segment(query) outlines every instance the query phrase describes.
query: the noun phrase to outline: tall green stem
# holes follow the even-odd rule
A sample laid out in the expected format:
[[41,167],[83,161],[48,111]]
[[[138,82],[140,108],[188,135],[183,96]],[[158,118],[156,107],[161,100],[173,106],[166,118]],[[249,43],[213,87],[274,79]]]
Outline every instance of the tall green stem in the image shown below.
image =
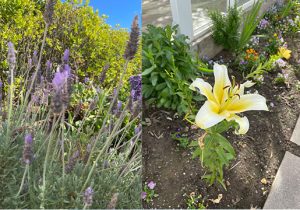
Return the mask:
[[47,34],[49,26],[50,25],[46,24],[44,33],[43,37],[42,44],[40,51],[38,63],[35,71],[33,75],[33,77],[29,88],[25,96],[24,102],[22,106],[21,113],[20,118],[19,116],[18,123],[22,118],[22,113],[24,112],[25,106],[28,100],[30,94],[33,88],[37,75],[41,65],[41,62],[43,51],[46,41]]
[[13,104],[14,92],[14,67],[10,69],[10,87],[9,85],[10,89],[9,104],[8,116],[7,127],[7,136],[10,136],[10,126],[12,111]]

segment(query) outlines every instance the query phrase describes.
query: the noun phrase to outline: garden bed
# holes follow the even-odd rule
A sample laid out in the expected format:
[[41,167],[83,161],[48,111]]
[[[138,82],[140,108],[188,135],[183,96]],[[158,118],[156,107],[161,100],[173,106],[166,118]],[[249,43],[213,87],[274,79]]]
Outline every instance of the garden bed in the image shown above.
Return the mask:
[[[285,71],[288,71],[287,85],[279,86],[274,85],[273,80],[276,78],[277,72],[270,73],[265,75],[263,84],[253,86],[250,90],[252,92],[257,91],[267,99],[267,104],[270,111],[248,112],[245,115],[249,118],[250,126],[249,132],[245,135],[241,136],[237,136],[229,132],[226,135],[235,149],[237,157],[224,172],[224,177],[227,188],[227,191],[220,186],[214,185],[209,187],[201,177],[205,172],[202,168],[199,159],[192,159],[192,152],[188,149],[184,149],[179,146],[178,142],[172,139],[171,134],[176,132],[180,129],[188,134],[190,140],[194,140],[201,135],[200,129],[191,126],[173,112],[154,108],[144,107],[144,119],[147,125],[143,125],[143,178],[144,182],[152,180],[157,183],[155,191],[159,196],[149,203],[144,202],[144,208],[187,208],[187,200],[191,192],[201,194],[204,199],[204,204],[209,208],[248,208],[253,207],[262,208],[270,190],[272,183],[285,152],[285,142],[289,141],[300,112],[300,99],[299,82],[294,70],[298,68],[295,61],[300,58],[297,53],[299,43],[295,39],[289,41],[289,45],[293,53],[294,58],[290,60],[290,64]],[[229,70],[230,75],[234,74],[238,78],[242,78],[239,72],[235,71]],[[219,203],[215,203],[208,199],[216,199],[222,193],[222,198]],[[224,51],[218,56],[223,55],[223,59],[230,59],[230,56],[226,56],[226,52]]]

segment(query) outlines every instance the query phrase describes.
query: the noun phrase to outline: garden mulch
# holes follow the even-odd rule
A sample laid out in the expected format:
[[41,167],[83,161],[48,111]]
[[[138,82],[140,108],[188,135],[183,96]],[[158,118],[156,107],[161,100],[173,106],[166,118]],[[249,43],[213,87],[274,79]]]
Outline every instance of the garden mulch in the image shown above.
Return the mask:
[[[299,48],[297,40],[290,40],[290,47],[292,47],[293,57],[290,61],[291,65],[287,70],[289,74],[287,81],[288,85],[278,86],[274,85],[273,81],[277,73],[270,73],[265,75],[264,83],[260,85],[256,85],[250,89],[252,93],[256,90],[267,99],[267,104],[270,110],[269,112],[261,111],[250,111],[245,113],[249,120],[250,124],[250,131],[245,135],[237,136],[230,132],[226,133],[226,137],[230,140],[237,154],[237,158],[231,164],[224,172],[224,177],[227,188],[227,190],[217,185],[209,186],[200,178],[206,172],[202,168],[199,159],[192,159],[191,155],[192,151],[180,147],[177,142],[172,139],[170,135],[180,129],[188,134],[194,140],[201,135],[201,130],[190,126],[173,112],[149,107],[144,107],[143,117],[147,125],[143,125],[143,178],[144,182],[152,180],[157,183],[155,191],[159,196],[149,203],[143,203],[144,208],[187,208],[186,202],[189,194],[193,192],[200,194],[204,197],[204,202],[208,208],[249,208],[254,207],[259,208],[263,207],[269,193],[277,171],[287,149],[299,157],[299,149],[296,145],[290,144],[290,139],[300,112],[300,92],[298,80],[294,70],[300,67],[296,65],[296,59],[300,58],[297,52]],[[219,203],[214,203],[212,200],[217,198],[222,193],[222,198]],[[237,72],[229,71],[230,75],[235,74],[237,78],[241,78]]]

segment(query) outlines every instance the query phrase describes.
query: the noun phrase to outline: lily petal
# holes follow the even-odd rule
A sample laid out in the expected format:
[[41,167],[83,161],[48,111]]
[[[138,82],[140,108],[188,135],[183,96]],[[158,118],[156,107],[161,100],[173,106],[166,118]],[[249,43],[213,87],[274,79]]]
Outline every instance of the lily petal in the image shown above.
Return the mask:
[[224,101],[226,100],[226,95],[227,91],[224,88],[227,86],[231,87],[231,83],[228,76],[228,71],[226,66],[224,65],[220,65],[216,63],[214,65],[214,70],[215,84],[213,90],[214,95],[218,103],[220,104]]
[[228,121],[232,120],[236,121],[239,125],[239,129],[236,131],[234,132],[237,134],[246,134],[248,132],[249,128],[249,122],[248,118],[244,116],[243,118],[242,116],[242,118],[236,115],[232,115],[232,118],[231,116],[228,120],[227,118]]
[[266,99],[262,96],[258,94],[246,94],[248,95],[243,95],[239,97],[237,97],[227,106],[226,110],[230,112],[231,113],[239,113],[251,110],[263,110],[268,111],[268,108],[266,104]]
[[249,88],[256,84],[257,83],[255,83],[251,81],[246,81],[245,83],[241,84],[238,91],[237,92],[240,96],[243,95],[244,95],[245,88]]
[[195,121],[197,125],[198,126],[203,129],[206,129],[215,125],[220,122],[226,118],[226,116],[218,114],[218,107],[217,107],[212,103],[210,101],[206,101],[202,107],[201,107],[196,116]]
[[204,79],[198,78],[190,85],[190,89],[194,90],[194,92],[197,88],[198,89],[202,95],[206,96],[206,98],[210,101],[216,102],[215,101],[215,100],[214,96],[212,92],[212,86],[208,83],[203,80]]

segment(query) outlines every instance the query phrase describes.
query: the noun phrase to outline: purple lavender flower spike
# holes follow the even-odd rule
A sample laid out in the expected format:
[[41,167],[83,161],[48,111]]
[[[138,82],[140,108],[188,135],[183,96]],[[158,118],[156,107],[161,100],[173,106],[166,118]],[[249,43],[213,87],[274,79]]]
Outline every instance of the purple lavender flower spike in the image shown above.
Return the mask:
[[52,81],[53,86],[55,90],[61,90],[66,82],[67,82],[68,75],[66,73],[62,72],[56,72]]
[[80,155],[79,151],[77,149],[70,158],[67,164],[66,163],[66,167],[65,169],[66,173],[70,173],[74,168],[76,164],[77,160]]
[[135,17],[132,24],[130,36],[128,41],[124,55],[124,58],[129,61],[133,59],[137,51],[138,47],[139,37],[140,31],[138,23],[138,16],[135,16]]
[[31,134],[27,134],[24,139],[25,143],[30,144],[32,144],[33,140],[33,138]]
[[70,53],[69,49],[67,49],[64,51],[63,58],[63,63],[67,64],[69,61],[69,57]]
[[149,188],[149,189],[153,190],[155,188],[156,184],[154,181],[150,181],[147,185]]
[[92,188],[90,187],[88,187],[85,191],[83,197],[84,204],[88,207],[92,206],[93,200],[93,196],[94,192]]
[[34,65],[37,65],[38,61],[38,58],[37,51],[35,50],[32,57],[32,61]]
[[131,95],[133,102],[140,100],[141,100],[142,96],[142,87],[141,74],[133,76],[131,76],[129,80],[130,80],[131,90]]
[[49,83],[51,80],[51,72],[52,64],[50,60],[47,60],[46,65],[46,79]]
[[15,68],[16,64],[16,52],[14,46],[12,42],[8,42],[8,52],[7,61],[9,65],[9,67],[12,71]]
[[122,101],[118,101],[116,105],[113,110],[113,114],[117,116],[118,117],[122,108]]
[[29,164],[31,163],[33,159],[33,155],[32,148],[33,138],[31,134],[26,134],[24,140],[23,152],[23,156],[22,159],[25,164]]

